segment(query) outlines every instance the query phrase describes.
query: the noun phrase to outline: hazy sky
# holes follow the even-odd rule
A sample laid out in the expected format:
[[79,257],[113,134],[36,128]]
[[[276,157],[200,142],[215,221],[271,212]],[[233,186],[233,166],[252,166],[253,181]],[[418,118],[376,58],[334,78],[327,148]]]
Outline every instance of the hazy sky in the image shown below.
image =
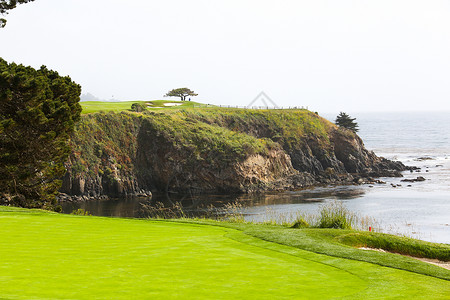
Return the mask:
[[7,60],[37,67],[45,65],[63,75],[69,75],[83,87],[83,91],[104,99],[137,100],[161,99],[168,90],[179,87],[189,87],[199,93],[198,101],[214,104],[248,105],[259,92],[264,91],[280,106],[307,106],[312,110],[320,112],[337,112],[421,110],[450,110],[450,0],[353,0],[215,0],[168,0],[160,1],[138,0],[37,0],[33,3],[21,5],[6,16],[8,23],[4,29],[0,29],[0,56]]

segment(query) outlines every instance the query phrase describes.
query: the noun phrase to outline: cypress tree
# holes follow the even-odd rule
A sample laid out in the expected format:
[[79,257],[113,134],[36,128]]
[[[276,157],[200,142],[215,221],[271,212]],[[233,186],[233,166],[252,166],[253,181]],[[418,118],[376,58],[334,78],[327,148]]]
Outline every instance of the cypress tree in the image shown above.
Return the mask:
[[69,141],[70,135],[73,131],[75,122],[79,120],[81,111],[79,103],[81,91],[81,87],[72,81],[70,77],[61,77],[56,71],[48,70],[44,65],[38,70],[13,63],[9,64],[4,60],[0,58],[0,193],[12,196],[15,205],[26,207],[38,207],[51,208],[55,201],[55,195],[61,184],[60,179],[65,173],[64,163],[67,159],[70,152]]
[[355,122],[356,118],[352,118],[347,114],[343,112],[339,112],[341,113],[336,117],[335,124],[341,127],[351,130],[356,133],[359,129],[358,128],[358,124]]

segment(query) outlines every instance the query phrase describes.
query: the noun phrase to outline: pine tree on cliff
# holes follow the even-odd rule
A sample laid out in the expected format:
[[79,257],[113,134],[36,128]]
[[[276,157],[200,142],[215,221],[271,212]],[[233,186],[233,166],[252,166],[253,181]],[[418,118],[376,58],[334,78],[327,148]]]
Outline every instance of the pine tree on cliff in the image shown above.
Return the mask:
[[358,128],[358,124],[355,122],[356,118],[351,118],[350,116],[343,112],[339,112],[341,113],[336,117],[335,124],[341,127],[351,130],[356,133],[359,129]]
[[49,70],[44,66],[38,70],[13,63],[9,64],[4,60],[0,58],[0,194],[8,194],[13,197],[13,204],[25,207],[45,207],[49,208],[54,204],[55,194],[61,185],[59,180],[65,173],[64,163],[67,159],[70,152],[68,142],[76,121],[80,118],[81,108],[79,101],[82,88],[68,77],[61,77],[57,72]]

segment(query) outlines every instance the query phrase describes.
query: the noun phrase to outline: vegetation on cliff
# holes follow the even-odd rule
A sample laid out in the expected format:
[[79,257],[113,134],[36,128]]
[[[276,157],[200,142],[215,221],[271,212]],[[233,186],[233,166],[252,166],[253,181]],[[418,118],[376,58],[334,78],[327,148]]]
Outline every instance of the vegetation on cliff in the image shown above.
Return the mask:
[[[381,160],[372,153],[364,149],[363,143],[354,132],[340,128],[308,110],[257,110],[211,107],[182,106],[177,108],[171,107],[164,108],[165,101],[154,101],[144,112],[123,111],[119,113],[97,113],[84,115],[72,139],[73,152],[67,166],[69,171],[64,180],[63,191],[69,194],[96,196],[103,194],[113,195],[134,194],[145,191],[222,192],[242,192],[300,188],[322,182],[336,182],[353,179],[347,172],[360,173],[376,171]],[[158,105],[160,109],[150,109]],[[133,103],[129,102],[129,110]]]
[[359,127],[357,123],[355,122],[356,118],[352,118],[347,114],[344,112],[340,112],[340,114],[336,117],[335,124],[339,126],[350,130],[354,132],[358,132],[359,131],[358,127]]

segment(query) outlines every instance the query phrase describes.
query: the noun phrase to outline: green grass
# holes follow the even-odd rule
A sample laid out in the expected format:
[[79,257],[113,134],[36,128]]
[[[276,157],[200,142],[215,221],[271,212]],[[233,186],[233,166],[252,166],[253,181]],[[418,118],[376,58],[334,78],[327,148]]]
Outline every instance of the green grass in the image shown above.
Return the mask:
[[[295,246],[299,239],[294,239],[294,244],[279,240],[275,243],[255,237],[258,231],[267,238],[278,231],[278,237],[289,233],[298,234],[309,230],[259,225],[239,224],[223,227],[224,223],[211,222],[207,224],[180,222],[105,218],[55,214],[34,210],[28,210],[0,207],[0,288],[0,299],[151,299],[155,298],[210,299],[235,299],[240,298],[263,299],[325,299],[329,298],[364,299],[396,298],[403,299],[447,299],[450,292],[450,281],[365,262],[319,254],[303,250]],[[307,234],[300,238],[314,239]],[[365,251],[354,250],[365,255]]]
[[344,244],[356,247],[367,247],[377,249],[382,249],[391,252],[418,257],[436,259],[443,261],[450,261],[450,245],[437,244],[413,239],[407,237],[395,236],[387,234],[371,232],[351,232],[344,234],[340,234],[334,237],[334,239]]
[[[162,100],[156,100],[152,101],[120,101],[116,102],[100,101],[83,101],[79,103],[82,107],[82,114],[87,114],[104,111],[105,112],[114,112],[131,111],[131,105],[134,103],[142,103],[148,106],[148,110],[167,109],[173,109],[186,108],[191,107],[200,103],[186,101],[184,102],[180,101]],[[172,103],[181,104],[178,106],[172,106],[174,107],[165,106],[166,103]]]
[[[436,277],[450,281],[450,271],[433,265],[424,263],[416,259],[397,254],[358,249],[362,245],[348,241],[344,242],[346,236],[351,235],[367,235],[372,236],[374,241],[381,236],[378,240],[388,239],[393,244],[402,244],[403,252],[411,251],[409,254],[414,254],[420,257],[425,257],[434,258],[438,257],[444,259],[449,257],[450,245],[436,244],[384,234],[359,232],[354,230],[326,229],[313,228],[303,229],[288,228],[280,226],[269,226],[251,225],[247,224],[242,227],[237,226],[247,234],[257,238],[313,252],[330,256],[372,263],[382,266],[389,267]],[[418,249],[428,248],[428,253],[424,252],[420,255]]]

